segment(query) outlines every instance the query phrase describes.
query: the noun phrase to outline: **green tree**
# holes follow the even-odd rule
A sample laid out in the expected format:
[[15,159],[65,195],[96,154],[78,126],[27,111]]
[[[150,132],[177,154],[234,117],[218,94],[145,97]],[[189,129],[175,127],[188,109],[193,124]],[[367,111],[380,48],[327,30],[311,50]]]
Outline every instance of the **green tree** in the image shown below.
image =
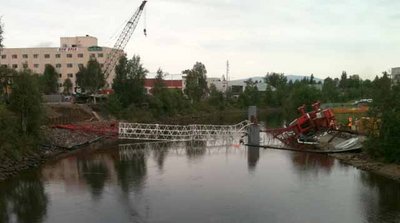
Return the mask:
[[310,79],[310,84],[313,84],[311,85],[316,84],[316,82],[313,74],[311,74]]
[[39,90],[38,77],[29,70],[25,70],[18,72],[18,76],[14,77],[14,82],[12,86],[12,92],[10,98],[10,107],[12,111],[16,114],[18,121],[19,125],[19,129],[23,134],[28,135],[39,136],[39,129],[41,122],[42,113],[41,98],[41,94]]
[[376,116],[383,113],[386,109],[392,99],[389,96],[391,95],[392,89],[391,84],[391,80],[387,72],[383,72],[383,76],[381,78],[377,77],[374,79],[373,84],[373,105],[371,110],[372,114],[372,115]]
[[51,65],[49,64],[45,66],[45,69],[43,75],[41,76],[40,77],[41,88],[44,94],[53,94],[58,93],[58,78],[59,74],[57,73],[55,68]]
[[257,87],[257,83],[255,82],[254,82],[251,78],[246,81],[245,80],[246,86],[244,91],[239,97],[239,103],[241,106],[241,107],[245,108],[249,106],[255,106],[259,105],[260,101],[259,92]]
[[272,86],[268,84],[266,89],[264,99],[265,99],[265,103],[266,105],[271,107],[275,107],[279,105],[279,102],[277,100],[276,95],[272,88]]
[[205,65],[199,62],[196,62],[196,63],[191,70],[186,70],[182,72],[186,77],[186,84],[185,93],[192,101],[193,102],[198,102],[202,99],[206,97],[208,92],[207,81],[207,75],[206,77],[207,71]]
[[322,96],[324,101],[326,102],[335,103],[333,102],[338,102],[339,98],[338,97],[339,92],[337,86],[337,81],[333,80],[333,79],[329,77],[325,79],[322,88]]
[[266,96],[267,98],[266,104],[273,106],[282,106],[284,102],[288,96],[289,90],[289,86],[290,86],[285,75],[284,74],[274,73],[268,73],[265,78],[265,82],[269,85],[275,88],[275,91],[272,92],[272,88],[270,92],[267,88]]
[[154,87],[153,85],[152,93],[153,95],[157,95],[161,93],[162,93],[166,86],[165,87],[164,77],[165,75],[161,69],[162,68],[158,69],[157,74],[155,80]]
[[347,72],[345,71],[343,71],[341,77],[339,84],[339,87],[342,89],[346,89],[347,87]]
[[386,72],[384,72],[381,78],[376,77],[373,83],[374,87],[373,94],[374,95],[373,100],[374,100],[369,112],[369,116],[373,117],[373,120],[380,120],[379,133],[373,132],[370,134],[366,144],[367,151],[373,156],[384,159],[389,162],[393,162],[400,163],[400,147],[399,149],[400,139],[399,133],[400,131],[400,85],[391,86],[391,81]]
[[100,65],[96,59],[90,59],[88,62],[86,67],[83,66],[79,68],[79,70],[77,74],[76,75],[76,85],[80,87],[84,91],[85,91],[89,93],[94,93],[98,91],[100,89],[105,86],[105,77]]
[[285,75],[284,77],[284,74],[274,73],[268,73],[265,78],[265,82],[270,85],[278,89],[285,87],[287,83],[287,79]]
[[63,84],[63,88],[64,94],[68,94],[68,95],[72,93],[72,90],[73,84],[70,78],[69,78],[65,79],[65,80]]
[[219,92],[214,84],[211,84],[210,89],[210,95],[208,99],[210,105],[211,105],[219,109],[219,110],[223,110],[225,106],[226,102],[224,98],[224,94],[220,91]]
[[16,141],[18,137],[17,125],[16,124],[17,120],[14,114],[7,109],[3,104],[0,104],[0,157],[3,157],[6,153],[11,151],[14,147]]
[[13,69],[11,69],[7,67],[0,66],[0,82],[1,84],[0,95],[3,95],[3,100],[7,101],[9,96],[10,91],[11,92],[9,88],[10,88],[10,84],[12,83],[12,76],[15,76],[17,72]]
[[116,67],[116,76],[114,79],[112,87],[120,102],[124,108],[129,107],[132,103],[137,105],[145,101],[146,92],[144,87],[144,83],[148,70],[145,69],[141,63],[140,56],[134,55],[132,59],[128,60],[125,56],[121,57]]
[[283,106],[284,112],[286,116],[293,118],[297,116],[296,112],[298,107],[304,104],[308,106],[306,110],[310,110],[310,108],[311,104],[321,99],[321,92],[313,86],[309,86],[308,81],[296,81],[291,88],[287,97],[284,101]]

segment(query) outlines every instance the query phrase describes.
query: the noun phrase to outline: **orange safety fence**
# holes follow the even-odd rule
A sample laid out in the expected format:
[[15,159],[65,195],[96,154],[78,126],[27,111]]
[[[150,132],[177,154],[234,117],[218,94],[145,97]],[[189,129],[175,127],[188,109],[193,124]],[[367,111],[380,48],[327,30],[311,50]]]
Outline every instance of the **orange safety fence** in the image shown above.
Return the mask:
[[358,113],[364,113],[368,111],[370,109],[367,107],[349,108],[346,108],[345,107],[341,108],[332,108],[332,111],[337,114],[341,114]]

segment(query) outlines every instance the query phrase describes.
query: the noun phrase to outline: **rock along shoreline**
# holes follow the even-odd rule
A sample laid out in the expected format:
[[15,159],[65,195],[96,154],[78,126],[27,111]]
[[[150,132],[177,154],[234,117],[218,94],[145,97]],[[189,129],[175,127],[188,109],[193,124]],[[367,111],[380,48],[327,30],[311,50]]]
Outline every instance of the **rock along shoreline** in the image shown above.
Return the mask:
[[335,158],[344,163],[355,167],[361,170],[368,171],[400,182],[400,164],[393,164],[381,162],[371,158],[366,153],[362,152],[360,153],[344,153],[330,154],[330,156]]

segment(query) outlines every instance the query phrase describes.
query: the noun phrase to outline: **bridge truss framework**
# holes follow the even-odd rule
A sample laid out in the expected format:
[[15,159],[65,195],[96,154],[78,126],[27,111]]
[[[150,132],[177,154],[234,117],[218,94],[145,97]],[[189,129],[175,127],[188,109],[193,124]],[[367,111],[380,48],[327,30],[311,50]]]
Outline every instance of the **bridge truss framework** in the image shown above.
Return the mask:
[[243,121],[239,123],[234,125],[174,125],[154,124],[132,123],[126,123],[120,122],[119,125],[118,135],[120,140],[121,139],[148,140],[153,141],[197,141],[208,140],[212,138],[224,136],[228,136],[240,133],[246,133],[247,129],[251,122],[247,121]]

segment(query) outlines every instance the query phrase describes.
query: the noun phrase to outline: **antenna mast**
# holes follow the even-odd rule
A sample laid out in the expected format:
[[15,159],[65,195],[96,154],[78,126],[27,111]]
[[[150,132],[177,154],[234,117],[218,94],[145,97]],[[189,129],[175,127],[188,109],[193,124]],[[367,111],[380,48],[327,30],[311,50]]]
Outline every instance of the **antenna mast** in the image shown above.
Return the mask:
[[226,77],[227,85],[226,90],[227,92],[229,88],[229,84],[230,78],[229,77],[230,67],[229,60],[227,60],[226,67]]

